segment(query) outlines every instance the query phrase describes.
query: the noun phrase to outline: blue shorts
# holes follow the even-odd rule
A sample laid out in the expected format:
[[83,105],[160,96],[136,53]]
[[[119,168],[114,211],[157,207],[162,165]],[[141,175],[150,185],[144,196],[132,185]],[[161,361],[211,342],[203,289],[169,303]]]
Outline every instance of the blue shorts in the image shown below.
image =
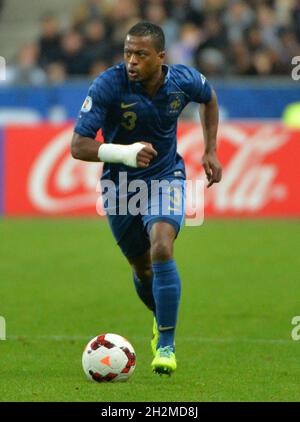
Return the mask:
[[[149,233],[154,223],[164,221],[170,224],[174,227],[177,236],[183,224],[185,212],[185,179],[181,178],[168,178],[166,184],[157,189],[151,190],[150,183],[152,182],[147,182],[148,191],[144,196],[141,189],[139,194],[140,201],[133,200],[133,195],[126,196],[126,201],[128,208],[128,212],[124,215],[120,215],[117,208],[106,208],[107,215],[111,230],[117,242],[123,253],[127,258],[131,258],[142,255],[150,248]],[[136,214],[129,205],[138,203],[140,212]],[[146,197],[148,200],[143,202]]]

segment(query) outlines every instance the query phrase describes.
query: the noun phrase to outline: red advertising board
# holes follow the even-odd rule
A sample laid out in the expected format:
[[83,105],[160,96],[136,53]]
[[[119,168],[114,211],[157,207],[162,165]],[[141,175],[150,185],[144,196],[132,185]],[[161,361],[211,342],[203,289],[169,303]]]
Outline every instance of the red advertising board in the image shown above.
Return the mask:
[[[298,158],[300,154],[300,131],[293,131],[275,122],[228,122],[220,125],[218,140],[219,144],[218,151],[223,167],[223,178],[221,183],[205,190],[205,216],[251,217],[270,216],[300,216],[299,173]],[[30,127],[7,127],[4,131],[4,215],[96,215],[96,202],[99,195],[96,188],[101,168],[100,163],[86,163],[73,159],[70,154],[70,143],[73,128],[72,124],[60,125],[41,124]],[[203,139],[201,127],[198,123],[182,122],[178,130],[178,149],[185,160],[188,179],[205,178],[200,162],[203,149]]]

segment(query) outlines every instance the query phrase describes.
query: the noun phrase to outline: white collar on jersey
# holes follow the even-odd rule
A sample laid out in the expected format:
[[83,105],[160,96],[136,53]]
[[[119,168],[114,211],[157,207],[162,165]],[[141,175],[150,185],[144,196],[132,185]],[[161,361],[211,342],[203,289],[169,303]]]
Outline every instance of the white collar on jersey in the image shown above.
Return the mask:
[[164,64],[162,64],[162,69],[166,76],[165,77],[164,84],[169,80],[170,76],[170,67],[168,65]]

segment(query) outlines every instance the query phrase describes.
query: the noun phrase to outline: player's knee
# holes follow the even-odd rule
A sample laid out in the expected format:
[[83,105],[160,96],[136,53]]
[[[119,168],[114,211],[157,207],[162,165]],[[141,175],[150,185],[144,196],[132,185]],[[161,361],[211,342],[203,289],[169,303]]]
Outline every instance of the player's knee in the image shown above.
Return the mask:
[[135,272],[138,278],[143,282],[147,282],[151,280],[152,280],[153,274],[151,265],[146,267],[140,268],[135,268]]
[[172,248],[172,244],[168,241],[164,241],[160,240],[162,241],[155,241],[151,246],[151,256],[152,262],[163,262],[172,259],[172,255],[173,253]]

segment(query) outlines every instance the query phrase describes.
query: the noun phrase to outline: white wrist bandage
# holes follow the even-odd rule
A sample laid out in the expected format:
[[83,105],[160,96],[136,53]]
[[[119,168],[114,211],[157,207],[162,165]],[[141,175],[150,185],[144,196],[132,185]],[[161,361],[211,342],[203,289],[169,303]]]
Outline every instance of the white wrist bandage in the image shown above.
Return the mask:
[[146,146],[138,142],[130,145],[108,144],[103,144],[99,147],[98,152],[98,157],[100,161],[110,163],[122,163],[128,166],[133,167],[137,167],[137,155],[140,150]]

